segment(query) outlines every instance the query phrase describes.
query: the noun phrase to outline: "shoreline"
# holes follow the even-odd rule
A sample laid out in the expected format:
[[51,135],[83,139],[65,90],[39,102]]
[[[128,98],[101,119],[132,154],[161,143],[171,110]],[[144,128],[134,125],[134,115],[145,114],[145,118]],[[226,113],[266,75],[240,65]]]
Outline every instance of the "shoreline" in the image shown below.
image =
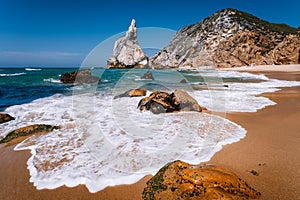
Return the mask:
[[[274,93],[265,93],[260,96],[266,96],[278,104],[274,106],[269,106],[255,113],[235,113],[227,114],[226,118],[244,127],[247,131],[246,137],[237,142],[222,147],[222,150],[216,153],[208,163],[225,167],[232,170],[240,177],[246,181],[258,191],[262,193],[261,199],[296,199],[300,194],[296,192],[300,185],[297,181],[297,172],[299,164],[297,150],[299,142],[297,135],[300,129],[297,125],[300,119],[300,87],[290,87]],[[0,146],[0,169],[1,173],[0,180],[2,187],[0,194],[0,199],[50,199],[141,199],[141,194],[146,182],[151,176],[147,176],[135,184],[109,187],[99,192],[93,194],[88,192],[87,188],[83,185],[71,188],[65,186],[52,190],[37,190],[29,180],[30,177],[26,162],[31,155],[29,151],[13,151],[14,145],[6,147],[3,145]],[[274,78],[286,80],[296,80],[300,81],[300,74],[293,72],[269,72],[264,74],[270,78]],[[255,169],[259,174],[258,177],[248,172]]]
[[265,73],[272,72],[300,72],[300,64],[291,64],[289,65],[266,65],[248,66],[237,67],[227,68],[217,68],[217,70],[226,71],[232,71],[249,72],[267,72]]

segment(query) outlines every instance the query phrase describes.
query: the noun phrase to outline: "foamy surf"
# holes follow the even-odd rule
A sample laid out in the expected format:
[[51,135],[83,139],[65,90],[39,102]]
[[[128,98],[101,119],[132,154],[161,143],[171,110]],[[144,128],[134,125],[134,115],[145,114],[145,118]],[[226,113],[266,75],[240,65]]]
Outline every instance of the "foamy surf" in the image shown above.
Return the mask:
[[[16,146],[14,150],[30,150],[32,154],[27,163],[31,178],[30,179],[38,189],[53,189],[65,185],[70,188],[84,183],[90,192],[96,192],[110,186],[135,183],[147,174],[153,174],[167,162],[178,159],[193,163],[208,161],[215,152],[221,149],[222,145],[234,142],[245,136],[246,131],[238,125],[218,116],[202,113],[187,113],[155,115],[149,112],[141,113],[135,107],[140,98],[121,98],[114,101],[112,96],[105,96],[98,94],[94,96],[85,94],[75,96],[55,96],[37,100],[28,104],[10,107],[6,111],[18,116],[15,122],[9,123],[4,126],[6,132],[13,130],[16,125],[20,126],[36,123],[42,123],[61,125],[61,129],[45,135],[31,137]],[[125,114],[122,109],[118,111],[119,105],[126,105]],[[34,106],[35,111],[31,111]]]
[[[32,155],[27,163],[30,174],[30,181],[39,189],[53,189],[65,185],[69,187],[73,187],[84,183],[90,192],[97,192],[108,186],[135,183],[146,175],[155,173],[167,162],[178,159],[195,164],[209,160],[224,145],[238,141],[245,136],[246,130],[240,126],[222,117],[205,113],[187,112],[155,115],[150,112],[140,112],[136,107],[141,97],[113,99],[111,94],[91,93],[70,96],[58,95],[39,99],[27,104],[11,106],[4,111],[17,118],[13,121],[0,125],[0,138],[4,137],[8,133],[18,127],[41,123],[61,126],[61,130],[56,130],[48,134],[37,136],[32,136],[16,146],[14,150],[30,150]],[[213,111],[222,112],[254,112],[262,108],[276,103],[267,98],[258,96],[265,92],[274,92],[283,87],[299,86],[300,82],[270,79],[257,83],[246,83],[232,82],[226,83],[229,87],[215,88],[204,89],[197,91],[189,91],[190,95],[194,97],[201,105]],[[73,86],[72,90],[87,91],[94,91],[90,86]],[[240,73],[245,78],[251,75]],[[256,79],[263,80],[264,76],[260,76]],[[223,77],[229,74],[223,73]]]

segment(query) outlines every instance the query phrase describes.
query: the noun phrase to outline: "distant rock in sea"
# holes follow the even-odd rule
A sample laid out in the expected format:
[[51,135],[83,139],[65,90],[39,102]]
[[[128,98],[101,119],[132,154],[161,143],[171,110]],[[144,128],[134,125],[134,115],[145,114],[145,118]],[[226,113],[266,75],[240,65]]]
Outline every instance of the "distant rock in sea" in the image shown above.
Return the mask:
[[95,76],[92,76],[91,71],[89,69],[86,69],[82,70],[77,70],[73,72],[69,73],[62,74],[60,78],[61,82],[66,83],[73,83],[84,84],[88,84],[97,83],[99,81],[99,77]]
[[212,165],[193,165],[180,161],[175,161],[167,164],[159,170],[157,174],[148,181],[142,195],[143,200],[172,199],[184,200],[186,199],[193,200],[230,199],[234,200],[251,199],[257,199],[262,195],[252,188],[244,181],[232,172],[226,169]]
[[143,79],[154,80],[154,79],[153,75],[151,71],[147,71],[141,78]]
[[141,48],[137,40],[137,32],[135,20],[133,19],[125,36],[122,37],[118,39],[115,43],[112,55],[108,60],[107,63],[107,67],[110,68],[143,68],[147,66],[148,64],[148,60],[149,60],[147,56]]
[[170,43],[164,48],[153,56],[150,60],[149,65],[154,68],[168,68],[191,67],[208,66],[225,67],[250,66],[253,62],[257,65],[288,64],[296,64],[300,62],[300,30],[284,24],[276,24],[267,22],[247,13],[233,9],[224,9],[206,18],[198,23],[187,26],[178,31]]

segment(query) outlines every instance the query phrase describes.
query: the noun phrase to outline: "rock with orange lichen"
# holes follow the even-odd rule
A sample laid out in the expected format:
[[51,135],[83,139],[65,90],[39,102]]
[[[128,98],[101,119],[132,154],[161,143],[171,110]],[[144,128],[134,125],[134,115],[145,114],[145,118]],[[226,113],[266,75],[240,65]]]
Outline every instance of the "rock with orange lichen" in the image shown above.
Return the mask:
[[147,91],[139,88],[137,89],[132,89],[125,92],[121,94],[114,97],[114,99],[115,99],[123,97],[134,97],[145,96]]
[[235,200],[248,199],[257,199],[260,197],[260,193],[256,191],[245,182],[232,172],[223,168],[211,165],[193,165],[180,161],[174,161],[176,162],[169,163],[160,169],[158,173],[147,182],[147,186],[144,190],[142,195],[144,200],[169,199],[184,199],[195,200],[199,199],[203,200],[220,199],[226,200],[227,199]]

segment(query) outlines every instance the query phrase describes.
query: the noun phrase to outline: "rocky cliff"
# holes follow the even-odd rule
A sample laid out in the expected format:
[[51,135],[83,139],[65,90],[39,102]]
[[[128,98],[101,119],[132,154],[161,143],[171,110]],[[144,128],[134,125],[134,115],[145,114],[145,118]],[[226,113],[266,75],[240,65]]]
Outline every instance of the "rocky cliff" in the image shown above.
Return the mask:
[[284,24],[275,24],[264,21],[250,14],[233,9],[224,9],[203,20],[198,23],[184,27],[178,31],[170,43],[164,48],[153,56],[150,61],[151,67],[161,68],[172,67],[176,68],[180,67],[189,66],[195,67],[200,66],[231,67],[249,65],[253,63],[257,65],[288,64],[300,63],[300,36],[299,29],[293,28]]
[[148,62],[148,58],[139,45],[137,39],[137,31],[136,27],[135,20],[133,19],[125,36],[122,37],[118,39],[115,43],[112,56],[108,59],[107,63],[107,67],[110,68],[128,68],[139,67],[143,67],[147,66]]

